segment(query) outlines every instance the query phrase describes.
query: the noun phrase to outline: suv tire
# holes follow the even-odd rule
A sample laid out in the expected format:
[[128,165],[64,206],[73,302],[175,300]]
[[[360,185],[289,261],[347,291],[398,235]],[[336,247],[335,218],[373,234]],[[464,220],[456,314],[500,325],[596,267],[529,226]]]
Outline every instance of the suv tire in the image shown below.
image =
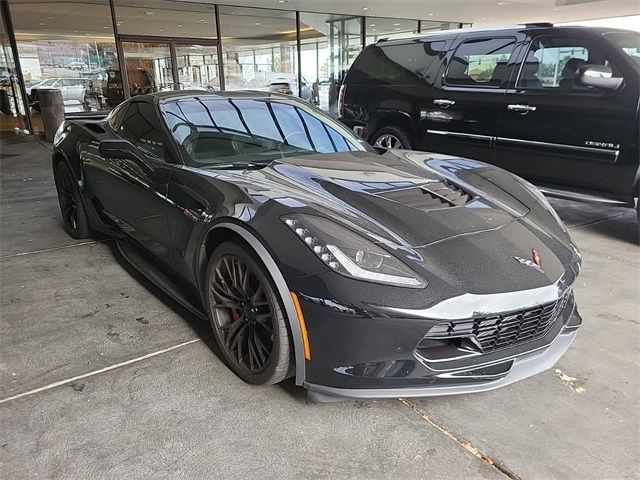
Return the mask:
[[391,149],[413,149],[413,145],[407,133],[402,128],[394,126],[389,126],[381,129],[371,136],[371,144],[376,147]]

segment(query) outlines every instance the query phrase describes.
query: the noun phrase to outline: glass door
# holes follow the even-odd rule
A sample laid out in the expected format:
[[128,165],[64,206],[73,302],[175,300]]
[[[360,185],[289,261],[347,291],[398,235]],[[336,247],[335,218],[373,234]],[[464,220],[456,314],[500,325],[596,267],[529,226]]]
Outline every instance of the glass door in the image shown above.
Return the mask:
[[133,96],[141,94],[170,90],[174,88],[175,81],[170,42],[123,41],[122,45],[125,67],[127,72],[129,96]]
[[175,53],[178,81],[178,88],[185,90],[193,89],[198,90],[219,90],[220,86],[217,44],[183,44],[175,43]]

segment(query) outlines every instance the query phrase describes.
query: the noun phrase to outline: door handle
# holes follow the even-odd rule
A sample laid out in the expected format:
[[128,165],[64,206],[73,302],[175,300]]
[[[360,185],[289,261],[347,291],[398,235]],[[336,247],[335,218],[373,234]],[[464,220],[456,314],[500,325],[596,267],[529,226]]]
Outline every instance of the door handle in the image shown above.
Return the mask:
[[433,104],[447,108],[451,106],[455,105],[456,102],[452,100],[446,99],[434,99]]
[[528,112],[536,111],[537,107],[529,105],[519,104],[511,104],[507,106],[508,110],[523,114],[530,113]]

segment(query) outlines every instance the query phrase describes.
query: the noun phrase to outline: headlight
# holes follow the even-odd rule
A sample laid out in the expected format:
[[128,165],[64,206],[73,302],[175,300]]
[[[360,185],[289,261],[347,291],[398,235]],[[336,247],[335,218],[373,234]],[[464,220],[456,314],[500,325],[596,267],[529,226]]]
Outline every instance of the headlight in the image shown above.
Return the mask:
[[321,217],[305,215],[288,215],[281,218],[285,223],[325,265],[340,274],[357,279],[376,283],[415,288],[427,287],[427,283],[416,275],[409,267],[377,245],[350,230]]
[[53,145],[57,146],[63,141],[67,134],[66,129],[66,123],[63,121],[58,127],[54,136]]

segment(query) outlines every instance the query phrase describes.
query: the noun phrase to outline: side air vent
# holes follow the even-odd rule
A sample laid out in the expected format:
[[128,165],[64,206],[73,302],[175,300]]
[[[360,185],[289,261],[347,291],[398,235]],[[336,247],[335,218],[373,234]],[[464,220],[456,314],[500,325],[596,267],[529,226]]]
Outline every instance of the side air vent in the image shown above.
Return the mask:
[[464,205],[470,201],[472,197],[464,191],[453,185],[446,182],[435,182],[420,186],[390,191],[388,191],[378,194],[378,196],[404,204],[418,209],[425,210],[437,209]]

